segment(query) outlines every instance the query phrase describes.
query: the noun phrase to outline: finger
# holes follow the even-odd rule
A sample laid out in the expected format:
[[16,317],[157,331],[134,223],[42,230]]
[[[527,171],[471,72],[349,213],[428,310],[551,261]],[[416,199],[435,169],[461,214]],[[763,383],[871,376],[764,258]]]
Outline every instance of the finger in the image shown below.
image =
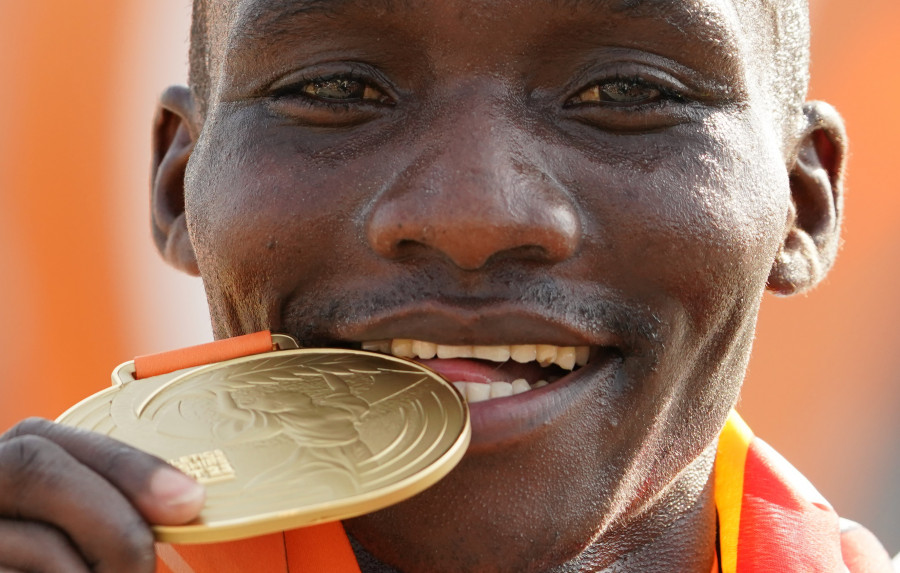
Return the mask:
[[35,418],[21,422],[0,439],[0,444],[17,437],[29,435],[40,436],[57,444],[77,460],[91,469],[119,489],[149,523],[163,525],[176,525],[186,523],[196,518],[203,506],[205,494],[203,487],[159,458],[138,450],[105,436]]
[[45,438],[33,435],[23,435],[0,442],[0,516],[22,520],[48,523],[65,532],[91,569],[98,572],[152,572],[155,564],[153,536],[146,522],[123,494],[102,477],[70,455],[58,445]]
[[40,523],[0,520],[0,571],[37,571],[49,573],[91,573],[80,555],[65,535],[55,528]]

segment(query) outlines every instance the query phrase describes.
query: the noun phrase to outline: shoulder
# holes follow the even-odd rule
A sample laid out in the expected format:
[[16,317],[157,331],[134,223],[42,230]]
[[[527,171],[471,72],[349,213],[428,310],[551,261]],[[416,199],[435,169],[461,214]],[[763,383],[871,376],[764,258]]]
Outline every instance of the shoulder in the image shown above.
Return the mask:
[[893,573],[895,569],[887,552],[875,536],[863,526],[846,519],[841,519],[841,550],[843,559],[850,573]]

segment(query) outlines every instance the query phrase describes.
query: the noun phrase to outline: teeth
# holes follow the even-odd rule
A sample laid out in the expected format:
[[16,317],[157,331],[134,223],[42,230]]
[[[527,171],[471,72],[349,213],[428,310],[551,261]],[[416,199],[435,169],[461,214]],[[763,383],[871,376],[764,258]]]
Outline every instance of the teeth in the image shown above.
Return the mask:
[[488,360],[496,362],[507,362],[510,358],[510,348],[502,346],[473,346],[473,354],[475,358],[480,359]]
[[494,345],[490,346],[484,345],[466,346],[444,345],[423,341],[407,339],[370,341],[362,343],[362,348],[366,350],[392,354],[403,358],[438,359],[472,358],[502,363],[511,360],[519,363],[538,362],[543,368],[555,364],[565,370],[572,370],[577,366],[585,366],[589,359],[590,350],[589,346],[565,347],[541,344]]
[[555,362],[562,368],[568,370],[574,369],[576,362],[576,352],[574,347],[562,347],[558,349]]
[[519,394],[526,391],[530,390],[531,388],[526,379],[518,379],[513,381],[511,385],[513,395]]
[[530,390],[548,385],[547,381],[540,381],[532,387],[525,379],[518,379],[511,383],[502,381],[489,383],[473,382],[467,382],[457,381],[452,383],[460,393],[469,403],[473,403],[520,394]]
[[418,341],[413,341],[412,346],[412,353],[422,359],[431,359],[436,355],[437,345],[433,343]]
[[469,383],[466,392],[465,398],[470,403],[475,403],[488,400],[491,396],[491,384],[477,383]]
[[392,344],[390,340],[380,340],[378,341],[373,341],[363,342],[361,346],[363,350],[374,352],[378,352],[386,354],[390,353]]
[[413,350],[413,341],[408,339],[394,339],[391,344],[391,354],[398,357],[405,358],[411,358],[415,357]]
[[556,359],[558,350],[558,347],[549,345],[536,345],[536,359],[542,367],[550,366]]
[[460,346],[438,345],[436,347],[436,356],[441,359],[464,358],[469,358],[473,357],[473,346]]
[[513,360],[520,363],[524,363],[531,362],[536,360],[537,352],[535,345],[510,345],[510,355]]
[[512,384],[507,382],[492,382],[490,385],[490,398],[496,398],[509,396],[513,395],[513,391]]
[[576,352],[576,364],[579,366],[585,366],[588,361],[590,352],[590,348],[586,346],[580,346],[575,348]]

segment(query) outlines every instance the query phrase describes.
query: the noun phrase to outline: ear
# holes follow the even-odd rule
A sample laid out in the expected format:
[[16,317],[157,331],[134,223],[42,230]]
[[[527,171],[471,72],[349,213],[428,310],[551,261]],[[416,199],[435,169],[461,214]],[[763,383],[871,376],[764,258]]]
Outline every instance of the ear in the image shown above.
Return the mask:
[[834,108],[824,102],[809,102],[804,105],[805,125],[796,147],[795,159],[790,169],[790,181],[792,204],[788,217],[785,239],[771,269],[767,285],[772,292],[781,295],[788,295],[808,290],[820,282],[834,262],[839,247],[841,219],[843,208],[843,185],[847,143],[843,121]]
[[196,257],[188,234],[185,213],[184,182],[187,164],[199,134],[200,123],[195,101],[189,89],[184,86],[174,86],[167,89],[160,98],[153,126],[151,186],[151,205],[153,237],[159,252],[169,264],[189,274],[199,275]]

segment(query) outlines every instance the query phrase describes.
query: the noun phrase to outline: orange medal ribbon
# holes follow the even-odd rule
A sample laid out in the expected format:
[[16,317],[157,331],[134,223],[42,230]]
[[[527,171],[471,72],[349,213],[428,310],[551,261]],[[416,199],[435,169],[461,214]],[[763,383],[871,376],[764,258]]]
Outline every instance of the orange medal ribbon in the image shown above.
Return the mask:
[[[340,521],[285,532],[229,542],[202,545],[183,545],[157,544],[157,570],[162,573],[240,573],[254,571],[297,573],[359,573],[360,570],[346,534]],[[270,331],[256,333],[153,355],[142,356],[135,359],[135,379],[146,378],[182,369],[274,350]]]

